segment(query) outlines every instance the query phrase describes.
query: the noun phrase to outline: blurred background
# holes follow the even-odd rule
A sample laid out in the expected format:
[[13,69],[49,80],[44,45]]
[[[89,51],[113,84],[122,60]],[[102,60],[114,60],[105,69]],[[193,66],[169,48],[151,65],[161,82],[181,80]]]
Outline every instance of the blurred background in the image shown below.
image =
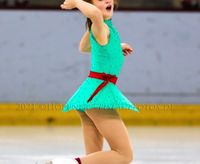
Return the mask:
[[[84,155],[84,146],[80,118],[74,110],[63,114],[62,110],[63,106],[85,79],[90,69],[91,54],[81,54],[78,49],[80,40],[85,31],[86,18],[77,10],[66,11],[60,9],[60,4],[64,1],[56,0],[41,1],[37,0],[0,0],[0,164],[10,164],[14,162],[18,164],[30,164],[56,157]],[[200,0],[121,0],[118,7],[113,16],[113,23],[119,32],[121,41],[130,44],[136,52],[126,57],[117,85],[121,92],[140,110],[140,114],[129,110],[119,110],[119,113],[126,124],[131,137],[135,155],[135,164],[151,163],[155,164],[200,164],[199,154],[200,150],[200,35]],[[105,142],[104,149],[109,149],[109,145]]]

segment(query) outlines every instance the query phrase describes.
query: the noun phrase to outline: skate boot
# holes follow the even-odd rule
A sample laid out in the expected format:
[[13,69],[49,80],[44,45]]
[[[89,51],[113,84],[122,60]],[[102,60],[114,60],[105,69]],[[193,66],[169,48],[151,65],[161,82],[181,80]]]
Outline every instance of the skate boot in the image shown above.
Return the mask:
[[78,161],[74,160],[76,159],[70,158],[56,158],[54,159],[49,161],[44,164],[79,164]]

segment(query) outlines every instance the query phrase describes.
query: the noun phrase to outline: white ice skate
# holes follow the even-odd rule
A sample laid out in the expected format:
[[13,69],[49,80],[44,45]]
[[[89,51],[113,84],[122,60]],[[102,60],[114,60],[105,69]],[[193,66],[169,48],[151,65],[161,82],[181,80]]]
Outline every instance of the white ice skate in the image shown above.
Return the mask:
[[71,158],[56,158],[54,159],[49,161],[44,164],[78,164],[78,163],[75,159]]

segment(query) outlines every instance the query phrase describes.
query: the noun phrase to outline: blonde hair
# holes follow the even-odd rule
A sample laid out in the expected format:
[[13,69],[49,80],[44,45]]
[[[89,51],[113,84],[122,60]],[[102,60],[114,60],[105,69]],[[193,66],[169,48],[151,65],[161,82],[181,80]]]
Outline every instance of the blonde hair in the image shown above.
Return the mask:
[[[91,22],[90,18],[87,18],[86,22],[85,26],[86,24],[86,28],[89,27],[89,31],[91,29],[92,21]],[[114,10],[116,10],[117,9],[119,4],[119,0],[114,0]],[[84,1],[92,4],[92,0],[84,0]]]

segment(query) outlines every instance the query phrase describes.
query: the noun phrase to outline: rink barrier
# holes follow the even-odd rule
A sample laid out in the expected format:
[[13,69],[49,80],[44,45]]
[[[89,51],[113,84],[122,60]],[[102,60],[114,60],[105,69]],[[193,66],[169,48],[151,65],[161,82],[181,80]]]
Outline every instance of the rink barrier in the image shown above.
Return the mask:
[[[148,125],[161,126],[161,125],[165,126],[187,126],[200,125],[200,104],[139,104],[133,103],[140,111],[139,113],[126,109],[122,110],[118,110],[121,117],[126,125],[131,125],[144,126]],[[63,104],[32,104],[22,103],[18,104],[13,103],[9,104],[7,103],[3,104],[3,102],[0,106],[0,126],[7,125],[71,125],[81,125],[80,119],[78,113],[74,110],[67,112],[62,112]]]

